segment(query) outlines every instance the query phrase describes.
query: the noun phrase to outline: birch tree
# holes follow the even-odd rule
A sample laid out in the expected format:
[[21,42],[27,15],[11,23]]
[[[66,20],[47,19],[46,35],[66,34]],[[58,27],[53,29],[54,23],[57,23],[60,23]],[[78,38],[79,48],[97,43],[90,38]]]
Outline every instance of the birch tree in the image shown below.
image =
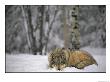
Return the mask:
[[74,6],[73,5],[72,14],[72,22],[73,20],[72,25],[71,37],[72,49],[79,49],[80,47],[80,39],[79,41],[80,37],[79,39],[80,36],[78,24],[78,12],[79,6],[78,5]]

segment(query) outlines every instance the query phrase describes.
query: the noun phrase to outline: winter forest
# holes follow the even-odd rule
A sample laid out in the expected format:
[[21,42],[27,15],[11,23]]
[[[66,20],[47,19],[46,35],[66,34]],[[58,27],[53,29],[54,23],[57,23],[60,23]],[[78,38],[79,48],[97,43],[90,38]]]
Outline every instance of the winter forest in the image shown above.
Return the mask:
[[[6,68],[5,71],[8,72],[106,72],[106,6],[104,5],[79,5],[77,9],[75,11],[74,9],[76,5],[6,5],[5,8],[5,41],[6,65],[5,63]],[[72,28],[72,27],[76,27],[75,26],[79,28],[75,29],[79,32],[78,38],[80,46],[79,45],[77,46],[81,48],[80,49],[88,51],[96,60],[98,62],[98,66],[92,65],[89,66],[82,70],[74,68],[75,67],[68,67],[66,68],[62,71],[58,71],[54,69],[49,69],[48,66],[48,53],[52,50],[56,48],[61,48],[65,47],[67,48],[71,48],[73,44],[72,45],[71,39],[73,39],[74,41],[74,37],[71,38]],[[77,18],[73,18],[74,15],[73,10],[77,14]],[[77,32],[75,31],[75,32],[77,36]],[[78,22],[76,23],[73,22]]]

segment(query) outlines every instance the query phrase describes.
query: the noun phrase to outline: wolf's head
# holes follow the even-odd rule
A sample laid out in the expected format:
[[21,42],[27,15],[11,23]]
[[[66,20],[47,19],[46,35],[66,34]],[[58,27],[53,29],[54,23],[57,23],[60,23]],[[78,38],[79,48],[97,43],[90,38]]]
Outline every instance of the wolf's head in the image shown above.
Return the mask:
[[56,68],[57,70],[61,70],[67,66],[67,59],[65,53],[63,49],[57,49],[59,50],[55,50],[51,55],[51,60],[50,62],[52,65],[51,64],[52,68]]

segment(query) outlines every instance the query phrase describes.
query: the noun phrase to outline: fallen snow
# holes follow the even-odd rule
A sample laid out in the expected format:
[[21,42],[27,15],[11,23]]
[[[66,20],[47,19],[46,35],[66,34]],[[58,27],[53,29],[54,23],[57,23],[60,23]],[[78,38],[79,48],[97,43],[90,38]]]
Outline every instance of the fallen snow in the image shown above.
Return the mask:
[[56,71],[58,70],[48,68],[48,56],[42,55],[44,56],[38,55],[21,54],[16,55],[10,54],[12,55],[6,54],[6,72],[106,72],[106,49],[98,48],[99,49],[95,48],[85,47],[86,48],[82,48],[82,49],[87,51],[92,54],[92,55],[96,60],[98,64],[98,66],[94,65],[92,65],[88,66],[83,69],[78,69],[74,67],[67,67],[65,68],[61,71]]

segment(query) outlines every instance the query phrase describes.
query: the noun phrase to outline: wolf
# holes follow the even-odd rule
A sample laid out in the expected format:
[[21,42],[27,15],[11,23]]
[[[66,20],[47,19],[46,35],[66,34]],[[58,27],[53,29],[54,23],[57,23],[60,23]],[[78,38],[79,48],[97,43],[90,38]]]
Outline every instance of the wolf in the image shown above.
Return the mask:
[[91,55],[91,54],[86,51],[82,50],[73,50],[61,48],[57,48],[55,49],[49,53],[48,58],[49,64],[49,68],[55,68],[57,70],[62,70],[67,67],[74,67],[78,69],[83,69],[87,66],[94,64],[98,65],[96,61]]

